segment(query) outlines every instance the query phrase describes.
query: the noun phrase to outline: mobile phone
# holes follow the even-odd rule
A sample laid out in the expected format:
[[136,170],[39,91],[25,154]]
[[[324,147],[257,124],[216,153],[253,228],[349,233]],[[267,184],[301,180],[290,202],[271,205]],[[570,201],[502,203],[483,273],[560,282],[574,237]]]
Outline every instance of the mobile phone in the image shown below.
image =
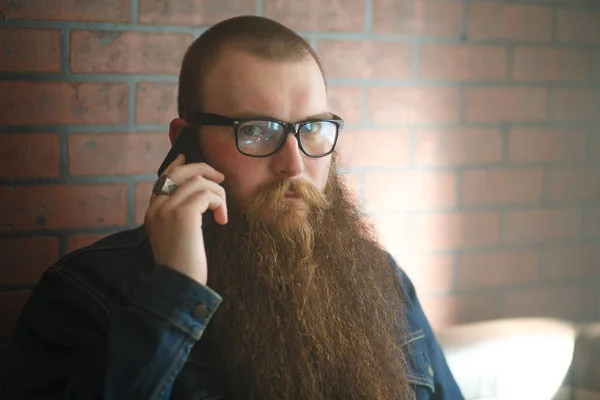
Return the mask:
[[186,126],[179,134],[174,143],[158,170],[158,176],[161,177],[165,169],[176,159],[179,154],[185,154],[185,164],[204,162],[197,138],[195,133],[191,127]]
[[[179,154],[185,154],[185,164],[204,162],[195,131],[187,125],[179,134],[158,170],[158,177],[162,176],[166,168],[176,159]],[[212,210],[208,209],[203,215],[203,227],[207,226],[214,219]]]

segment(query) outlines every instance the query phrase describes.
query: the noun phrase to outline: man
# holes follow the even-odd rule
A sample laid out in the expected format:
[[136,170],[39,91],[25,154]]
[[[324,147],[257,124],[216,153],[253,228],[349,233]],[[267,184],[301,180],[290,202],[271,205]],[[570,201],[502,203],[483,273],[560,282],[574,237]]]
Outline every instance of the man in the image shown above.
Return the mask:
[[301,37],[276,22],[257,17],[239,17],[221,22],[204,33],[189,49],[182,64],[178,101],[179,116],[170,123],[170,137],[173,142],[186,126],[192,127],[205,163],[179,157],[170,164],[154,189],[143,227],[111,236],[93,245],[64,257],[43,276],[22,313],[12,343],[4,399],[382,399],[462,399],[410,282],[387,253],[380,248],[336,172],[335,146],[344,122],[328,111],[325,81],[316,55]]

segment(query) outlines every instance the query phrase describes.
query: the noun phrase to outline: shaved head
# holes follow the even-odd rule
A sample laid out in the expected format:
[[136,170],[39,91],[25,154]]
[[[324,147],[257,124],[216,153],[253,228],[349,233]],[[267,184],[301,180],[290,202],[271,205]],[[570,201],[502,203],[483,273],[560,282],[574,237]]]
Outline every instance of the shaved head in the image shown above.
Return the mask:
[[202,108],[204,92],[204,80],[208,72],[217,62],[225,50],[242,50],[262,59],[272,61],[299,61],[309,59],[315,60],[324,76],[323,70],[317,55],[309,44],[298,34],[281,24],[268,18],[256,16],[239,16],[221,22],[213,26],[203,33],[188,49],[184,57],[179,78],[178,109],[179,117],[186,119],[190,113],[196,112]]

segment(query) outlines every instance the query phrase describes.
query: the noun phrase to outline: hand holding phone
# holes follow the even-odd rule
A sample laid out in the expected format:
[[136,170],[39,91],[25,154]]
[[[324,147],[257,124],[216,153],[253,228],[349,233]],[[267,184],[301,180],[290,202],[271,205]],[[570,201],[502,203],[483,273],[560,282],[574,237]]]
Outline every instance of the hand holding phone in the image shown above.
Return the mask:
[[153,194],[144,220],[155,262],[178,271],[205,285],[207,281],[207,262],[202,228],[208,217],[221,224],[227,224],[227,208],[225,191],[221,185],[225,176],[198,158],[190,160],[189,153],[199,154],[199,150],[191,132],[186,128],[180,134],[159,170],[159,175],[166,174],[178,185],[173,195]]

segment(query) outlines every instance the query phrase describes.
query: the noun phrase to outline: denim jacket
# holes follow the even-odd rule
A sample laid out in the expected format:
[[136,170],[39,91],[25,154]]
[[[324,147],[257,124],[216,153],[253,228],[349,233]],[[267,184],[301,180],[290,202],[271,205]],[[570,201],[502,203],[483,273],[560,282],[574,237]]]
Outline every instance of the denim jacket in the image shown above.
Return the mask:
[[[66,255],[46,271],[33,291],[14,330],[9,352],[5,380],[0,391],[0,398],[7,400],[61,399],[194,400],[209,400],[224,399],[211,380],[200,372],[192,350],[221,302],[221,297],[214,291],[171,269],[154,264],[144,226],[114,234],[92,245]],[[408,299],[406,315],[410,333],[403,342],[409,365],[405,376],[412,384],[415,400],[444,399],[459,400],[463,398],[418,301],[413,285],[388,254],[390,261],[397,270]]]

